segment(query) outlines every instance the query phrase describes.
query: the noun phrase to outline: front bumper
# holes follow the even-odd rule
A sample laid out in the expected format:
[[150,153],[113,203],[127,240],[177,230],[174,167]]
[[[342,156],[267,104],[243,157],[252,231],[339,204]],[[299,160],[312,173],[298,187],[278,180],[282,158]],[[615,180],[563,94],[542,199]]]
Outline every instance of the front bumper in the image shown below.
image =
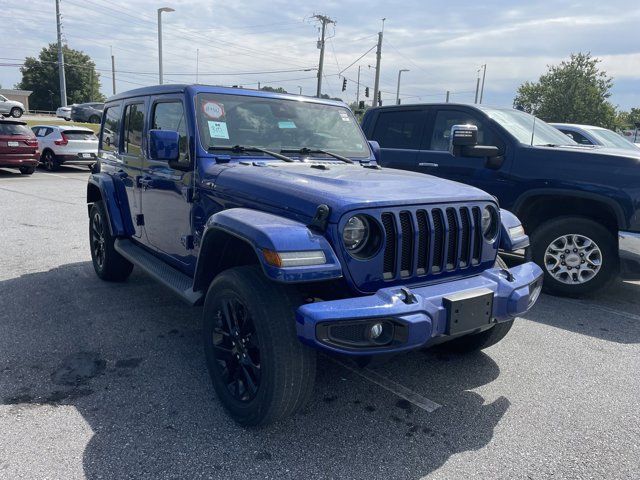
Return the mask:
[[628,279],[640,279],[640,233],[636,232],[631,232],[619,231],[618,235],[619,243],[619,254],[621,275]]
[[[394,353],[438,343],[449,338],[448,312],[445,306],[446,299],[458,294],[489,291],[493,293],[493,304],[490,324],[478,325],[466,332],[457,332],[456,336],[483,330],[495,323],[507,321],[527,311],[535,302],[534,286],[541,286],[543,272],[536,264],[529,262],[506,271],[498,268],[489,269],[476,276],[422,287],[410,288],[400,286],[385,288],[370,296],[305,304],[297,309],[297,333],[300,340],[309,345],[333,352],[356,356]],[[322,333],[328,325],[347,324],[360,321],[374,321],[378,319],[393,322],[402,332],[399,340],[385,346],[366,346],[355,348],[328,342]]]

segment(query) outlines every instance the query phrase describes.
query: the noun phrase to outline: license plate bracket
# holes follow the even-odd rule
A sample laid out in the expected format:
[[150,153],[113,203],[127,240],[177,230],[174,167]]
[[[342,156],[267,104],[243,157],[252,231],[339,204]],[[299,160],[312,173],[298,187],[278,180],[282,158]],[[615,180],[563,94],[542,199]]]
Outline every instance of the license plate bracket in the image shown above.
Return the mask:
[[493,292],[487,288],[481,288],[470,291],[452,294],[443,298],[443,303],[447,312],[447,318],[446,335],[452,335],[472,330],[492,323],[493,298],[494,296]]

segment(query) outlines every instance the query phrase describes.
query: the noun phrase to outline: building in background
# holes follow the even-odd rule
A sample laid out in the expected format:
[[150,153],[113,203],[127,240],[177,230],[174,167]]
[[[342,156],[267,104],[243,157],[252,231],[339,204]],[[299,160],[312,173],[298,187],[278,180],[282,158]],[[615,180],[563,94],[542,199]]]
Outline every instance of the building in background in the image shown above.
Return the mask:
[[26,90],[12,89],[0,89],[0,94],[10,100],[18,101],[24,105],[26,111],[29,111],[29,97],[33,91]]

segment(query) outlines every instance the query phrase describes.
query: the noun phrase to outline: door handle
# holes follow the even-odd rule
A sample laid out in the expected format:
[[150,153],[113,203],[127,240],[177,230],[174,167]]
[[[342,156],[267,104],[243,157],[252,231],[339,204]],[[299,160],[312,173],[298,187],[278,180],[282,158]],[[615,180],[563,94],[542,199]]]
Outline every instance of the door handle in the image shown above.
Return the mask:
[[436,163],[430,162],[422,162],[418,164],[418,165],[422,167],[435,167],[433,168],[440,166]]

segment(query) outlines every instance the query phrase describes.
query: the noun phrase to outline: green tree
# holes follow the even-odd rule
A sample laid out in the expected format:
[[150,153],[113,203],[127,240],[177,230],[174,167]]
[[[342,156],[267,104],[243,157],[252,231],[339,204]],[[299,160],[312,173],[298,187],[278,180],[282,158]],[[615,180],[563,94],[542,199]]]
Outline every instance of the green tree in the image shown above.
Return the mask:
[[606,73],[598,68],[600,60],[592,57],[590,53],[572,54],[568,61],[563,61],[558,65],[549,66],[548,71],[539,78],[538,82],[526,82],[520,86],[513,103],[514,107],[521,108],[526,112],[533,113],[545,121],[564,122],[596,125],[608,128],[616,127],[616,109],[608,100],[613,81]]
[[288,93],[284,88],[280,87],[275,88],[268,86],[262,86],[260,90],[264,91],[277,93],[281,93],[285,94]]
[[[55,110],[60,104],[60,96],[59,77],[57,59],[57,44],[53,43],[42,49],[37,59],[32,57],[27,57],[21,69],[22,81],[16,85],[16,88],[34,91],[29,98],[30,108],[36,110]],[[100,78],[95,69],[95,64],[89,56],[80,51],[69,48],[65,45],[63,49],[65,64],[65,73],[68,104],[79,103],[91,101],[104,101],[105,97],[100,92]]]
[[616,127],[620,129],[635,129],[636,125],[640,125],[640,108],[631,108],[631,111],[622,111],[618,112],[616,120]]

